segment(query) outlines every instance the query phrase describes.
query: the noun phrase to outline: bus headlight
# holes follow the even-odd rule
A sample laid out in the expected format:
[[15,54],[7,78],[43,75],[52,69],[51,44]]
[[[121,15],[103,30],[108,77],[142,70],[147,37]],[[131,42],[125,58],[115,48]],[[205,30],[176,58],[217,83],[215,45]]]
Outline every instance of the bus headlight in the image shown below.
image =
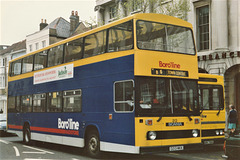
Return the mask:
[[148,138],[151,140],[155,140],[157,136],[155,131],[149,131],[148,134]]
[[195,129],[192,131],[193,137],[197,137],[198,135],[198,130]]
[[220,134],[219,130],[217,130],[215,131],[216,135],[219,135]]
[[220,135],[223,135],[224,134],[223,130],[220,130]]

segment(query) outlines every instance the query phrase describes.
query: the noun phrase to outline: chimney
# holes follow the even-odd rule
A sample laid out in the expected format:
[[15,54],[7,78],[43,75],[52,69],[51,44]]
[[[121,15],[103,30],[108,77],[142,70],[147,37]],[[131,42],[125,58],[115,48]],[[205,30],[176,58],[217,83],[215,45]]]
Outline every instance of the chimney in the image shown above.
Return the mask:
[[46,18],[43,23],[43,19],[41,19],[40,28],[40,30],[44,29],[48,24],[47,25]]
[[71,12],[70,21],[70,32],[72,33],[76,28],[79,22],[79,18],[78,13],[76,10],[74,15],[74,11]]

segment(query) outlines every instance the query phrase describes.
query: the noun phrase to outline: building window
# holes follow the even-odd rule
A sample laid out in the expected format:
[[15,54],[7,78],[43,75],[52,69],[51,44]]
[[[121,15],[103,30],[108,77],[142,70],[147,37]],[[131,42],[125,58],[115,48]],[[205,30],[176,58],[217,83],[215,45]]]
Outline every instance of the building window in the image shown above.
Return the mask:
[[46,45],[46,40],[42,41],[42,47],[43,49]]
[[198,38],[198,50],[208,50],[209,48],[209,6],[205,6],[203,7],[197,8],[197,26],[198,28],[197,27],[198,36],[197,34]]
[[112,6],[110,8],[110,13],[109,11],[110,17],[110,19],[113,19],[117,17],[117,5]]
[[4,88],[5,86],[5,77],[4,76],[0,76],[0,88]]
[[39,48],[39,44],[37,43],[35,43],[36,50],[40,49]]
[[29,50],[31,53],[32,49],[32,45],[29,45]]

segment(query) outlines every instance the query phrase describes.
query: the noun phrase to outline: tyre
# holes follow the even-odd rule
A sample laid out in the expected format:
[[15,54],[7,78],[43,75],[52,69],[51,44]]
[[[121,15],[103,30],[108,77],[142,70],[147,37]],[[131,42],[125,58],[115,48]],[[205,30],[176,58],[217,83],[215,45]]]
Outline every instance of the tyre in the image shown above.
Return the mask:
[[29,126],[25,126],[27,127],[24,127],[23,136],[23,142],[26,144],[30,144],[31,142],[31,134]]
[[86,139],[86,143],[85,150],[88,156],[95,158],[99,158],[100,156],[100,143],[99,136],[97,131],[91,131],[90,134],[87,135]]

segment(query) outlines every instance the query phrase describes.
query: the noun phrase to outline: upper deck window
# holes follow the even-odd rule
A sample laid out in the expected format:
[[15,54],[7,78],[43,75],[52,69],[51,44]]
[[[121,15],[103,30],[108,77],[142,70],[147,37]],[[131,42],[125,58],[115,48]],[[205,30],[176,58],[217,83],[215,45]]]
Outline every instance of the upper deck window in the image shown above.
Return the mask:
[[106,30],[102,31],[101,31],[90,35],[85,37],[85,45],[84,56],[83,56],[84,58],[91,57],[96,55],[105,53],[106,49]]
[[22,67],[22,73],[24,73],[31,72],[33,69],[33,56],[30,56],[23,58],[22,64],[23,62]]
[[111,52],[120,51],[133,49],[133,23],[132,21],[128,21],[128,22],[123,23],[116,26],[112,27],[109,29],[108,44],[108,52]]
[[68,42],[65,46],[65,53],[64,57],[65,55],[64,60],[65,62],[69,62],[77,60],[82,58],[82,55],[83,51],[82,53],[83,43],[83,38],[78,38],[80,39],[77,39],[73,41]]
[[50,49],[48,53],[48,67],[54,66],[62,63],[63,61],[63,45],[60,45],[56,47]]
[[21,74],[21,70],[22,64],[21,66],[22,59],[20,59],[11,63],[11,75],[13,76]]
[[178,53],[182,53],[186,54],[195,55],[195,50],[192,32],[191,29],[178,26],[176,26],[164,24],[153,22],[141,21],[137,21],[137,42],[138,48],[142,49],[153,50],[171,52]]
[[34,62],[34,70],[37,70],[45,68],[47,63],[47,51],[44,51],[40,52],[36,54],[35,53]]

